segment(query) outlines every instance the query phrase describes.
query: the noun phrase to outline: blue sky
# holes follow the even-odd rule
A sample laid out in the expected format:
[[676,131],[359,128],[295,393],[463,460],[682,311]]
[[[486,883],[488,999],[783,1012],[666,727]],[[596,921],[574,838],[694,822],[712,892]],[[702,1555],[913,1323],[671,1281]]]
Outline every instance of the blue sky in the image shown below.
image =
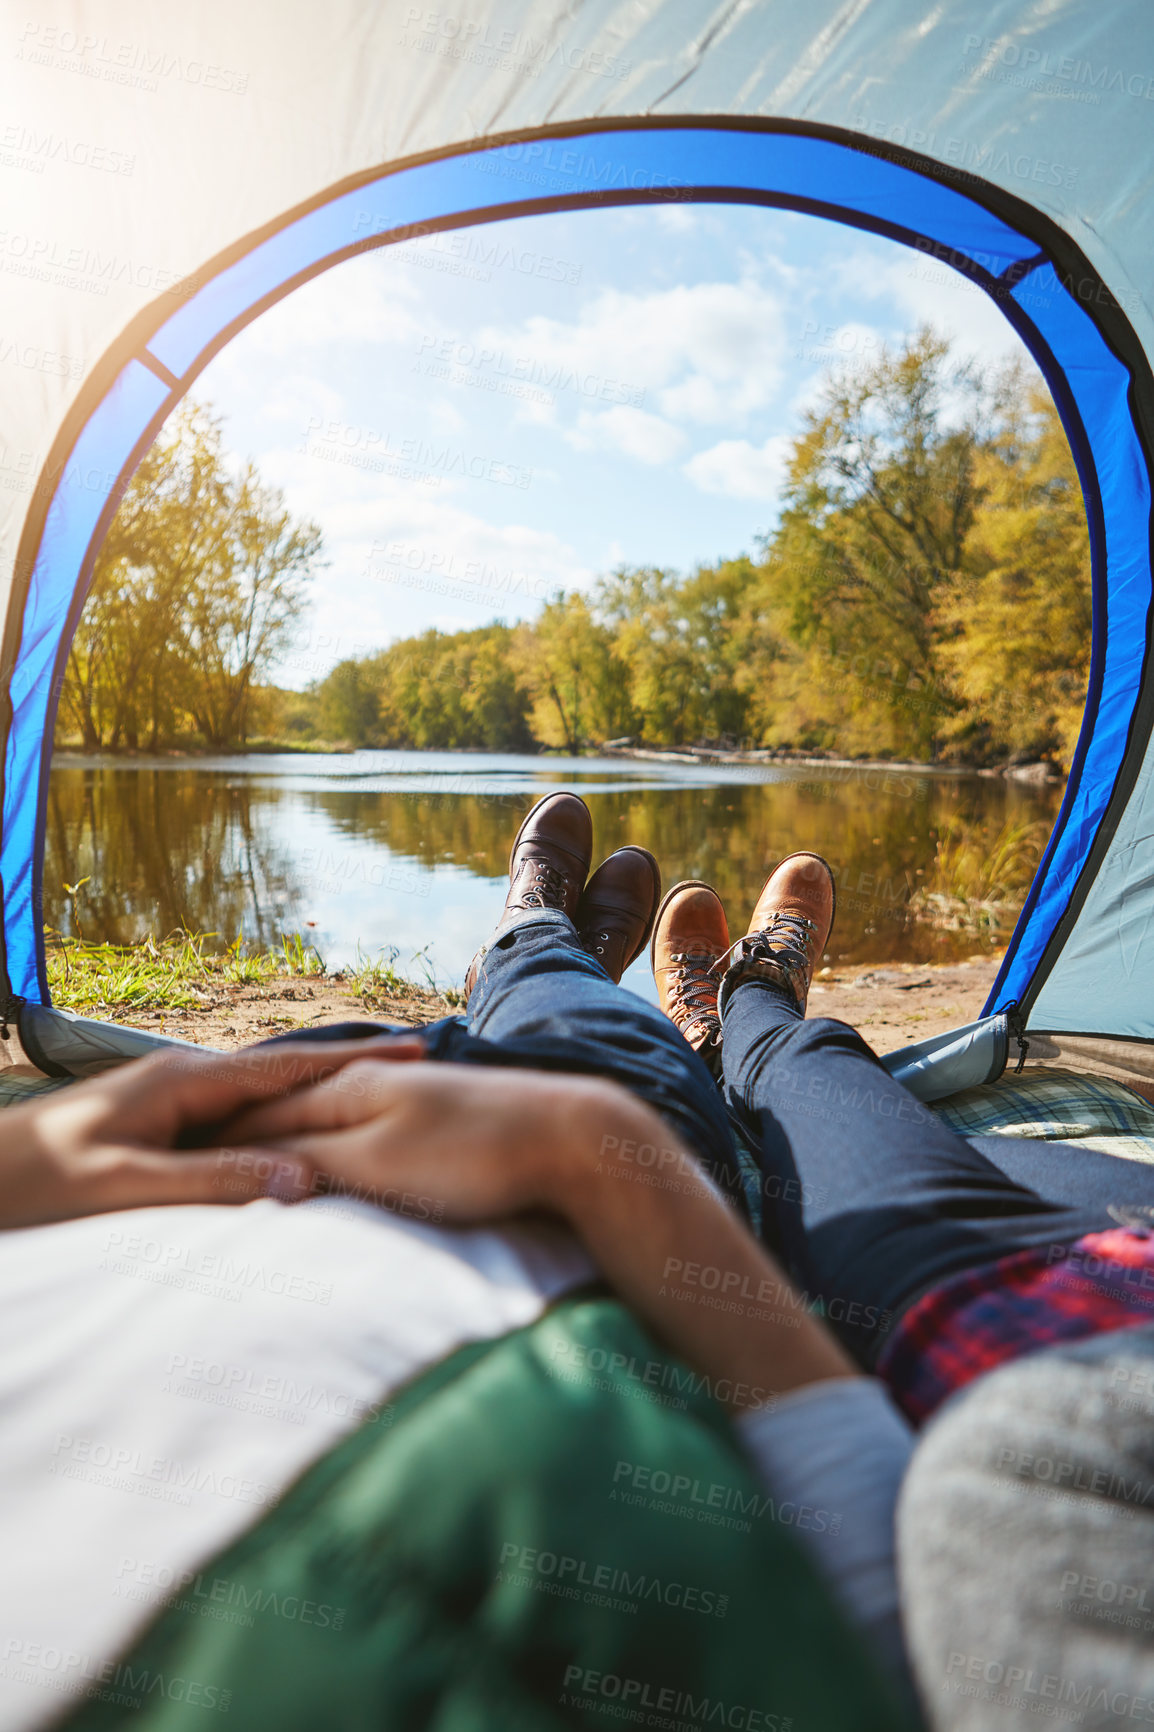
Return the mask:
[[954,338],[959,350],[994,362],[1022,347],[988,298],[939,263],[891,243],[805,216],[750,207],[674,206],[560,213],[423,238],[337,266],[263,315],[214,360],[194,392],[224,415],[226,444],[284,491],[293,511],[322,525],[330,565],[316,580],[308,616],[278,678],[300,687],[340,659],[434,625],[449,630],[531,616],[556,589],[585,586],[620,563],[687,568],[754,549],[757,536],[774,524],[787,446],[830,366],[863,367],[926,318]]

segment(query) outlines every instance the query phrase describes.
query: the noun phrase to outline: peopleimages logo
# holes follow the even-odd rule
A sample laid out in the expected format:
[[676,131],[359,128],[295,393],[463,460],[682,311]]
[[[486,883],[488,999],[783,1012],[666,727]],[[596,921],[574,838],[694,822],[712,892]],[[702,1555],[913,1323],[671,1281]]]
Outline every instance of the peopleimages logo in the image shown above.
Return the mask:
[[90,1699],[138,1711],[146,1705],[157,1708],[162,1700],[219,1712],[229,1711],[232,1691],[213,1683],[174,1673],[154,1671],[129,1661],[107,1660],[89,1654],[14,1637],[5,1640],[1,1669],[7,1677],[81,1699]]
[[579,1597],[578,1590],[622,1598],[618,1609],[634,1611],[642,1600],[655,1601],[667,1607],[722,1618],[726,1616],[730,1596],[717,1591],[641,1573],[633,1574],[625,1568],[505,1541],[501,1548],[498,1580],[510,1586],[536,1586],[539,1582],[567,1593],[565,1597]]
[[[742,1531],[753,1531],[750,1518],[777,1522],[816,1532],[841,1533],[842,1513],[788,1501],[777,1502],[769,1495],[722,1483],[705,1483],[696,1478],[619,1459],[614,1468],[612,1499],[655,1509],[662,1513],[683,1514],[714,1525],[736,1526]],[[733,1522],[722,1519],[732,1516],[740,1519]]]
[[1154,77],[1132,70],[1053,53],[1004,39],[985,38],[978,34],[969,34],[965,39],[965,55],[977,57],[979,74],[986,75],[1001,68],[1016,75],[1012,81],[1036,86],[1043,80],[1053,80],[1053,94],[1081,94],[1081,100],[1094,102],[1104,93],[1154,100]]
[[[611,1672],[604,1672],[572,1664],[565,1669],[561,1704],[597,1708],[619,1717],[652,1726],[688,1728],[711,1726],[730,1728],[732,1732],[790,1732],[794,1721],[777,1713],[703,1695],[699,1697],[682,1689]],[[650,1711],[643,1723],[639,1710]]]
[[1029,1666],[1006,1664],[1003,1660],[956,1651],[950,1653],[941,1691],[983,1699],[988,1703],[1025,1709],[1031,1713],[1081,1721],[1092,1714],[1096,1725],[1105,1724],[1099,1716],[1105,1715],[1149,1725],[1154,1723],[1154,1701],[1104,1686],[1097,1680],[1087,1681],[1062,1674],[1043,1673]]

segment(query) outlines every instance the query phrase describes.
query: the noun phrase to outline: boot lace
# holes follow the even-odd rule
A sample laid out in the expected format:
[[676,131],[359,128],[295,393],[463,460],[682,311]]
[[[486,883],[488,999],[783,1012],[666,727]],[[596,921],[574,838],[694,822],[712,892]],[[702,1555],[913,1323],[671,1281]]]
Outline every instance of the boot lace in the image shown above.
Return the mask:
[[668,1007],[668,1015],[683,1032],[696,1025],[716,1040],[721,1025],[717,1013],[718,981],[716,977],[717,960],[709,953],[671,953],[670,962],[665,971],[673,975]]
[[528,859],[522,867],[520,877],[524,876],[527,868],[532,867],[532,876],[524,889],[518,886],[518,902],[523,906],[539,908],[555,908],[563,906],[568,885],[568,877],[563,871],[542,857]]
[[812,963],[811,947],[819,928],[815,922],[797,911],[777,910],[771,914],[765,927],[738,939],[718,962],[719,967],[727,965],[732,985],[744,978],[756,976],[786,987],[803,1008],[807,994]]

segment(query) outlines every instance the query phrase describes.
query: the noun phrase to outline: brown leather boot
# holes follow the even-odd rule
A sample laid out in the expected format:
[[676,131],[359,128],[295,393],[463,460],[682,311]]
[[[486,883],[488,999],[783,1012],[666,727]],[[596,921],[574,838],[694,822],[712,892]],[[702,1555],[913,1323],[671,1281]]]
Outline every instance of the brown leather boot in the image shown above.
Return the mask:
[[657,860],[648,850],[629,844],[610,855],[591,876],[579,902],[575,923],[581,946],[599,961],[614,983],[619,982],[626,968],[641,954],[650,936],[661,895],[661,876]]
[[733,947],[732,959],[721,983],[719,1010],[723,1012],[735,987],[747,979],[761,979],[787,990],[804,1016],[813,972],[832,930],[835,910],[835,888],[831,869],[820,855],[799,851],[779,863],[762,888],[746,936]]
[[539,800],[524,819],[514,840],[510,856],[510,883],[503,913],[489,940],[477,952],[466,975],[465,990],[466,1002],[474,987],[485,955],[499,935],[534,911],[559,910],[574,919],[592,856],[592,819],[585,802],[570,792],[554,792]]
[[659,1005],[716,1076],[720,1071],[721,1049],[721,1025],[718,1010],[718,987],[730,943],[725,911],[714,889],[700,881],[684,881],[670,890],[659,909],[653,935],[651,955]]

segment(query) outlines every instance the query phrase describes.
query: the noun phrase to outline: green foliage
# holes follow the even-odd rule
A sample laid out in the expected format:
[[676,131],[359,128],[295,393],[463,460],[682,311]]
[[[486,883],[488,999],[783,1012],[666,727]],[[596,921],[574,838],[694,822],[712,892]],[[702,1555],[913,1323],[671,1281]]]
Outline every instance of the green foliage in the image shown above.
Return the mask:
[[599,621],[585,596],[573,592],[547,604],[532,625],[521,628],[517,642],[517,664],[531,698],[531,723],[534,736],[543,744],[575,752],[594,739],[612,738],[627,731],[632,716],[625,685],[614,662],[614,632]]
[[203,407],[187,404],[145,455],[128,486],[96,562],[92,586],[71,650],[61,694],[60,732],[79,736],[86,749],[157,748],[193,731],[215,750],[244,744],[253,728],[255,695],[262,675],[283,651],[304,605],[306,582],[320,564],[321,534],[315,524],[293,521],[279,492],[264,486],[251,464],[235,470],[224,455],[219,422]]
[[[219,986],[260,986],[284,976],[326,977],[325,963],[312,944],[299,932],[282,935],[279,946],[250,946],[240,936],[222,950],[216,934],[178,930],[159,939],[151,935],[135,943],[122,945],[89,941],[50,931],[46,933],[47,969],[53,1004],[83,1015],[108,1016],[154,1010],[197,1009],[210,1005]],[[344,979],[365,1010],[387,1009],[395,999],[413,999],[434,988],[426,965],[427,988],[396,972],[394,950],[387,960],[363,961]],[[460,996],[451,992],[443,996],[452,1005]],[[419,951],[413,961],[425,961]]]
[[46,933],[47,969],[53,1004],[86,1015],[105,1015],[111,1011],[193,1008],[201,1002],[202,989],[214,972],[223,974],[233,953],[220,958],[204,952],[206,944],[216,935],[179,931],[157,941],[151,935],[137,944],[124,946],[91,942],[51,932]]
[[989,825],[958,817],[945,825],[938,836],[932,873],[911,897],[910,906],[916,917],[938,927],[976,932],[1001,930],[1015,922],[1051,831],[1048,822],[1010,820],[991,836]]
[[991,374],[955,360],[941,337],[926,327],[866,369],[829,375],[795,438],[778,526],[759,542],[759,556],[703,565],[685,575],[654,567],[620,568],[585,592],[556,595],[530,623],[448,633],[432,630],[338,665],[305,694],[260,686],[301,607],[301,585],[319,559],[319,532],[297,524],[250,470],[233,477],[222,459],[218,424],[195,408],[145,458],[109,534],[70,662],[62,713],[87,746],[156,744],[194,726],[210,745],[241,742],[256,729],[286,741],[400,748],[579,751],[623,735],[657,746],[709,743],[830,751],[855,756],[989,763],[1041,758],[1068,764],[1080,724],[1090,653],[1089,546],[1076,471],[1056,412],[1037,375],[1015,365]]
[[[512,629],[496,624],[450,635],[434,630],[394,644],[378,654],[354,664],[377,697],[378,715],[371,735],[346,735],[354,744],[371,743],[403,749],[488,749],[511,751],[531,749],[532,739],[527,722],[529,699],[515,666]],[[317,688],[324,715],[332,674]]]
[[1001,425],[980,449],[975,464],[983,498],[968,545],[966,566],[947,591],[938,614],[938,662],[957,697],[957,713],[941,729],[942,754],[967,759],[1051,759],[1068,765],[1077,741],[1087,685],[1091,628],[1088,541],[1078,475],[1052,402],[1042,386],[1013,373],[1004,380]]
[[354,747],[364,746],[376,736],[380,717],[380,697],[378,679],[366,664],[347,658],[337,664],[319,685],[316,695],[321,730],[327,738],[344,741]]
[[[1015,365],[990,375],[953,359],[945,342],[927,327],[866,370],[829,377],[794,443],[780,521],[761,543],[759,560],[726,560],[683,575],[650,567],[617,570],[591,590],[554,598],[531,624],[446,636],[433,632],[336,671],[320,686],[323,726],[344,739],[416,746],[513,746],[525,741],[573,752],[625,734],[654,745],[729,743],[930,761],[939,758],[981,763],[1040,757],[1068,764],[1080,721],[1091,644],[1088,541],[1076,473],[1054,406],[1036,376]],[[373,694],[380,710],[372,735]]]
[[595,614],[613,630],[612,655],[618,688],[628,694],[628,707],[622,709],[619,721],[641,726],[647,736],[675,745],[702,739],[739,739],[745,734],[749,697],[737,678],[743,663],[743,607],[756,583],[756,570],[744,559],[701,568],[684,580],[658,569],[623,570],[602,581],[592,596]]

